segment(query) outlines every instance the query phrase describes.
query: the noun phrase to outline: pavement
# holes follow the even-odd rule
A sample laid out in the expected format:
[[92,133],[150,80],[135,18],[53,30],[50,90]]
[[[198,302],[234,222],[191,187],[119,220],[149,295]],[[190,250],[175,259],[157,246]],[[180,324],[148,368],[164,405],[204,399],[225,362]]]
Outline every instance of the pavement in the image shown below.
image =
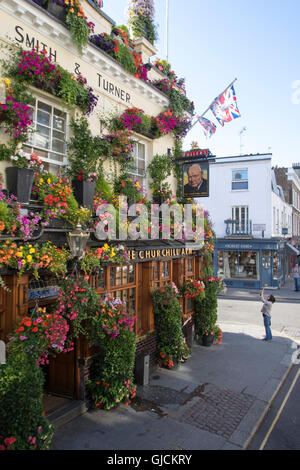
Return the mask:
[[[224,322],[219,324],[223,331],[223,339],[221,343],[206,347],[193,343],[191,358],[174,369],[170,370],[158,368],[150,374],[149,384],[143,387],[138,385],[137,396],[129,406],[122,405],[109,411],[101,410],[89,411],[58,428],[55,433],[52,445],[52,450],[131,450],[136,452],[144,450],[167,450],[171,451],[194,450],[239,450],[246,449],[290,370],[298,362],[297,349],[300,344],[300,336],[298,331],[290,331],[289,335],[272,329],[273,340],[269,342],[262,341],[264,334],[264,326]],[[280,300],[298,301],[298,292],[294,292],[287,283],[284,289],[280,289]],[[245,296],[257,301],[257,293],[236,291],[235,296],[240,299]],[[223,296],[235,294],[227,291]],[[279,299],[279,289],[274,295]]]
[[[270,294],[275,295],[276,301],[283,302],[291,301],[292,302],[300,302],[300,291],[295,291],[294,282],[293,278],[288,278],[283,286],[279,288],[274,288],[268,287],[264,288],[265,296]],[[233,299],[235,298],[249,300],[253,300],[257,301],[259,294],[259,289],[249,289],[231,288],[227,288],[219,297],[225,298],[229,298]]]

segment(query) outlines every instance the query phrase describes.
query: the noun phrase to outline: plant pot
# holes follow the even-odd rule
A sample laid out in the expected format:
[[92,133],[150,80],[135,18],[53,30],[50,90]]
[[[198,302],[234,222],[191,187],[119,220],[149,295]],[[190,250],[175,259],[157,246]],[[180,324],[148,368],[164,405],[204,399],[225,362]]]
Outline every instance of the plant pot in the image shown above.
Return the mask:
[[12,167],[8,167],[6,170],[6,179],[7,189],[9,193],[15,195],[20,203],[29,203],[32,187],[34,179],[34,170],[25,168]]
[[113,149],[113,156],[120,156],[122,152],[122,148],[117,146],[116,145]]
[[91,209],[89,210],[93,210],[93,206],[95,189],[95,181],[92,182],[84,180],[80,181],[81,180],[72,180],[72,186],[74,195],[79,205]]
[[214,339],[214,335],[213,334],[209,334],[207,335],[203,335],[202,338],[202,345],[206,347],[210,347],[213,343]]
[[61,21],[64,22],[66,21],[66,11],[63,5],[61,5],[52,1],[53,0],[48,0],[48,5],[47,3],[46,9],[48,12],[49,13],[54,16]]
[[0,111],[0,123],[4,121],[5,119],[5,112],[2,108]]

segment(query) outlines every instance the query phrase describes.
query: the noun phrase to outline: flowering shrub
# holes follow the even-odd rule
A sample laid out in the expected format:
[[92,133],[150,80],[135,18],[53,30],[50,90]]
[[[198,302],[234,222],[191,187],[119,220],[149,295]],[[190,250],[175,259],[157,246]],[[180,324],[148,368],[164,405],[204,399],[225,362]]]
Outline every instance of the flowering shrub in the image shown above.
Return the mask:
[[145,114],[143,110],[135,107],[131,108],[127,108],[121,115],[113,120],[113,125],[116,129],[120,129],[124,130],[125,129],[131,132],[134,131],[140,133],[146,133],[152,132],[152,127],[153,123],[152,119],[149,115]]
[[153,0],[131,0],[129,7],[129,18],[128,23],[132,29],[133,35],[135,38],[144,37],[148,40],[153,44],[157,38],[156,29],[154,23],[154,15],[155,13]]
[[191,298],[199,300],[201,298],[205,296],[205,285],[203,281],[197,280],[199,281],[194,281],[190,279],[188,279],[183,286],[182,289],[183,294],[185,298]]
[[12,335],[9,339],[9,348],[15,347],[21,343],[24,343],[23,347],[25,352],[29,355],[34,355],[34,357],[38,357],[37,364],[38,365],[48,364],[48,355],[56,353],[66,352],[70,350],[67,339],[69,328],[68,322],[62,316],[55,313],[50,314],[46,312],[46,308],[38,308],[33,311],[31,315],[20,319]]
[[214,336],[219,337],[219,330],[216,330],[217,312],[217,296],[221,289],[223,284],[218,278],[212,276],[209,278],[204,280],[205,288],[205,297],[195,298],[195,310],[194,314],[195,334],[197,338],[201,338],[203,336],[213,332]]
[[6,364],[0,364],[0,396],[1,408],[0,431],[0,450],[49,450],[53,433],[53,426],[44,416],[42,403],[44,378],[42,370],[36,365],[37,357],[33,358],[25,352],[25,347],[26,341],[18,341],[14,346],[12,343],[8,350],[8,355]]
[[85,254],[80,261],[80,266],[82,271],[87,275],[91,274],[95,270],[100,267],[103,262],[111,262],[117,264],[121,264],[128,263],[128,256],[126,248],[122,245],[112,246],[106,243],[103,247],[95,248],[87,248]]
[[40,51],[34,49],[25,51],[18,47],[16,50],[12,50],[9,58],[2,61],[9,77],[13,78],[26,89],[31,85],[41,88],[57,97],[61,98],[64,103],[70,107],[75,105],[79,106],[84,113],[88,114],[93,110],[97,103],[98,98],[93,92],[92,88],[88,86],[85,78],[80,75],[76,76],[59,65],[51,61],[46,55],[46,50]]
[[114,39],[106,33],[102,33],[102,34],[91,35],[89,39],[91,43],[92,43],[114,58],[116,58],[117,53],[119,50],[119,46],[118,48],[119,42],[115,39]]
[[20,55],[20,59],[16,66],[16,73],[20,76],[22,76],[22,80],[26,80],[33,84],[40,82],[40,84],[46,84],[46,86],[50,86],[49,82],[53,84],[58,81],[62,77],[59,71],[56,67],[46,55],[46,50],[38,51],[34,50],[25,51],[21,50]]
[[58,294],[57,305],[55,311],[56,314],[68,320],[68,322],[72,324],[72,333],[70,337],[71,339],[76,338],[81,334],[86,336],[89,334],[87,322],[88,318],[93,317],[98,304],[98,297],[96,293],[89,285],[85,279],[72,277],[65,279],[60,279],[59,284],[60,290]]
[[26,140],[28,131],[33,122],[32,117],[32,108],[22,102],[16,100],[13,95],[8,95],[6,98],[5,103],[0,103],[0,111],[4,112],[3,118],[4,122],[6,122],[8,126],[5,132],[15,139],[22,140]]
[[129,404],[129,399],[134,397],[136,389],[133,383],[133,372],[135,356],[136,341],[134,329],[135,317],[127,313],[126,304],[120,300],[109,297],[99,304],[97,313],[91,320],[91,343],[99,348],[99,356],[96,358],[92,368],[91,378],[87,385],[90,396],[91,405],[96,408],[110,409],[125,400],[125,404]]
[[66,265],[68,257],[68,253],[65,249],[61,249],[49,242],[42,244],[34,244],[36,245],[26,244],[18,247],[16,243],[10,240],[6,240],[5,242],[0,243],[0,268],[8,267],[18,270],[18,274],[19,278],[25,271],[31,271],[35,278],[39,279],[39,269],[47,269],[56,276],[65,275],[67,269]]
[[165,286],[154,290],[152,294],[154,306],[155,323],[157,327],[159,356],[158,365],[172,368],[178,362],[187,357],[189,353],[182,330],[182,310],[178,299],[179,295],[179,291],[174,283],[170,283]]

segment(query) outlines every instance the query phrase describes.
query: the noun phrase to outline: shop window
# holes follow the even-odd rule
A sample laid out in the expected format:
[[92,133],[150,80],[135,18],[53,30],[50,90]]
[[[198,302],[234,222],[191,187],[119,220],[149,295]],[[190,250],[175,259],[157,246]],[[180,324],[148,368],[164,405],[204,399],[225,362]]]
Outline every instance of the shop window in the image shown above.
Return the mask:
[[193,277],[194,273],[194,257],[187,257],[185,260],[185,275],[189,277]]
[[259,251],[228,251],[218,250],[217,257],[218,272],[218,276],[221,276],[227,279],[236,279],[255,280],[259,280]]
[[45,163],[45,166],[49,171],[58,172],[60,166],[66,164],[66,151],[67,129],[67,114],[61,110],[54,106],[38,99],[36,99],[33,111],[34,128],[36,132],[29,134],[29,138],[27,143],[23,148],[25,153],[31,154],[33,152],[37,154]]
[[135,282],[135,275],[134,266],[132,265],[127,265],[125,266],[119,266],[111,267],[110,270],[110,284],[111,288],[118,286],[121,286],[133,283]]
[[278,272],[279,262],[278,253],[279,252],[275,251],[273,253],[273,278],[274,280],[278,280]]
[[157,288],[167,284],[171,281],[171,261],[157,261],[159,262],[154,262],[153,267],[153,276],[154,284],[154,288]]
[[232,171],[232,190],[247,190],[248,188],[248,169],[238,169]]

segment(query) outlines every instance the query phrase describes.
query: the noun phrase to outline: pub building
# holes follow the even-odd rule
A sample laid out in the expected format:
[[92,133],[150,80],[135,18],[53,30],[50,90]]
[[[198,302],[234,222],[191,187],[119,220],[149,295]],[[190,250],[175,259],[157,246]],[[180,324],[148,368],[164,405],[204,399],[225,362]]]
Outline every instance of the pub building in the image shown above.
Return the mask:
[[[93,135],[102,135],[98,114],[117,110],[119,116],[125,109],[135,107],[141,109],[149,116],[155,116],[169,108],[169,97],[149,82],[141,80],[128,72],[112,56],[89,42],[80,54],[73,42],[66,23],[45,7],[32,0],[8,0],[0,2],[1,44],[5,46],[14,43],[28,51],[33,48],[45,51],[45,56],[75,75],[82,74],[98,97],[97,106],[87,118]],[[186,279],[201,279],[202,259],[199,247],[194,249],[180,241],[162,240],[131,240],[122,242],[128,250],[129,262],[122,265],[107,263],[89,277],[89,283],[101,298],[109,294],[126,302],[131,313],[136,316],[135,331],[137,340],[136,357],[136,379],[145,384],[145,360],[149,361],[149,369],[157,366],[157,342],[151,294],[152,290],[171,281],[180,287]],[[35,131],[23,145],[22,150],[27,155],[34,153],[41,159],[47,172],[58,173],[60,168],[68,163],[66,142],[71,137],[70,120],[80,111],[76,106],[70,109],[57,96],[31,85],[30,90],[36,100],[32,104]],[[19,319],[37,305],[44,307],[55,303],[57,294],[55,277],[41,273],[37,281],[30,272],[26,272],[18,279],[18,271],[2,268],[1,275],[7,289],[0,287],[0,338],[5,341]],[[84,402],[86,396],[85,386],[89,372],[88,364],[93,352],[84,338],[76,339],[74,350],[51,357],[46,373],[45,394],[49,395],[49,407],[46,412],[52,409],[51,396],[62,400],[69,399]],[[155,154],[169,154],[176,141],[172,133],[157,138],[136,132],[133,152],[135,167],[131,174],[151,195],[150,180],[146,171]],[[51,223],[35,234],[29,243],[41,243],[49,241],[60,247],[65,246],[70,229],[59,224]],[[94,22],[96,32],[110,34],[115,24],[94,1],[83,0],[81,4],[87,17]],[[135,41],[135,47],[145,65],[156,52],[155,48],[145,37]],[[191,342],[193,303],[182,299],[183,320],[187,341]],[[0,165],[3,192],[7,192],[6,168],[11,166],[11,162],[1,158]],[[147,76],[153,81],[167,78],[157,67],[152,67]],[[30,210],[39,211],[38,203],[30,199],[30,203],[21,207],[25,214]],[[104,244],[91,234],[87,246],[100,247]],[[104,161],[104,173],[109,176],[115,169],[109,161]],[[0,124],[0,143],[6,143],[8,138],[4,127]],[[167,180],[175,195],[177,182],[172,174]],[[1,57],[8,53],[4,46],[1,50]],[[5,70],[1,70],[1,77],[5,77]],[[10,238],[2,234],[1,240]]]

